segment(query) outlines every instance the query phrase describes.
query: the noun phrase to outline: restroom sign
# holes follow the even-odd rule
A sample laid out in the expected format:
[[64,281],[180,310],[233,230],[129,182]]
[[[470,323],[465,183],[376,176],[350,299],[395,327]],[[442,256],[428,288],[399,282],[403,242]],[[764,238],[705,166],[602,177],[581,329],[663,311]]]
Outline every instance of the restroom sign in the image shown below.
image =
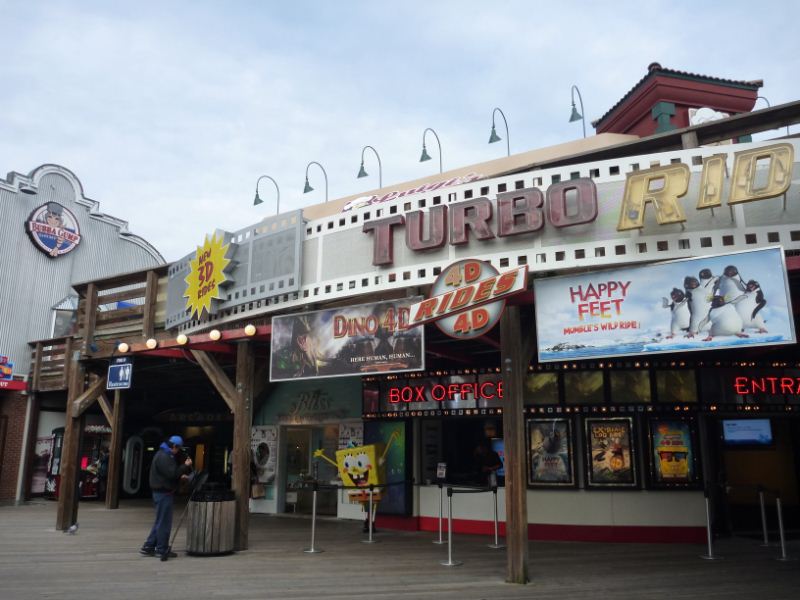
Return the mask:
[[488,262],[472,259],[465,259],[452,264],[443,270],[431,288],[430,297],[411,306],[410,313],[410,325],[414,326],[434,321],[443,332],[458,339],[469,339],[484,335],[497,323],[505,306],[505,299],[526,289],[527,281],[527,265],[501,273]]
[[132,359],[128,358],[114,358],[108,368],[107,383],[106,390],[130,389],[132,380]]

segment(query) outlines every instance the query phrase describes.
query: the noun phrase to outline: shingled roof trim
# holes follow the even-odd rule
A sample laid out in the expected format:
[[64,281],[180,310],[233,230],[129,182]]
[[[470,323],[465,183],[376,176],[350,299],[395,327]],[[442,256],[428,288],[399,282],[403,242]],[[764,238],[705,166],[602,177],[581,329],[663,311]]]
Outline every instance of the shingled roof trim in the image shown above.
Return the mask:
[[734,80],[716,77],[672,69],[664,68],[658,63],[654,62],[649,65],[647,74],[641,79],[616,103],[601,117],[591,122],[595,128],[621,105],[648,79],[652,76],[660,74],[680,78],[698,80],[708,82],[725,84],[731,86],[757,89],[763,86],[763,80],[753,80],[749,81],[741,80]]

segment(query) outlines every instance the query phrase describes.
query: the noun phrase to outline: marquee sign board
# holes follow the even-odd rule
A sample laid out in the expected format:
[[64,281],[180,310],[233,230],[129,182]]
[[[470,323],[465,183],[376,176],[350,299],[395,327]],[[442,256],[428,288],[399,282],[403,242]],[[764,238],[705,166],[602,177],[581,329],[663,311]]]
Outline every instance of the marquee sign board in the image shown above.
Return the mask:
[[[304,222],[301,209],[262,220],[257,224],[232,233],[217,232],[231,247],[224,257],[231,261],[226,271],[226,286],[211,306],[210,314],[216,314],[239,307],[266,304],[269,299],[282,295],[295,292],[300,288],[302,268]],[[198,261],[198,253],[192,253],[171,264],[168,271],[166,328],[176,328],[198,318],[199,313],[187,306],[187,278],[190,274],[192,261]],[[210,297],[206,293],[199,300]],[[201,291],[204,286],[200,285],[197,291]]]
[[534,280],[535,303],[539,362],[676,352],[796,343],[783,248],[773,247],[758,250],[672,261],[650,265]]
[[[256,225],[232,235],[239,248],[232,260],[239,263],[230,274],[235,279],[214,318],[222,322],[302,309],[310,303],[323,303],[432,285],[440,271],[456,261],[479,257],[504,271],[504,265],[527,265],[530,273],[611,268],[621,263],[642,264],[781,244],[786,251],[800,251],[800,239],[794,234],[800,226],[798,139],[670,150],[545,168],[460,183],[434,190],[405,190],[389,198],[305,222],[298,220],[277,231],[292,232],[294,244],[276,265],[295,264],[293,270],[272,278],[256,262],[279,254],[257,249],[247,237]],[[204,324],[190,321],[183,308],[183,279],[178,262],[170,267],[170,300],[173,295],[173,276],[179,303],[168,302],[167,327],[199,327]],[[265,220],[260,231],[273,231]],[[282,223],[292,214],[272,218]]]
[[[537,186],[498,194],[494,204],[487,196],[454,204],[434,206],[425,214],[422,210],[375,219],[364,224],[363,231],[372,237],[374,266],[393,265],[395,230],[403,230],[406,247],[413,252],[425,252],[445,245],[460,246],[470,243],[470,233],[476,243],[506,238],[538,236],[547,223],[552,230],[564,230],[579,227],[585,229],[598,219],[600,191],[591,176],[554,182],[543,191]],[[696,194],[692,194],[696,211],[703,212],[723,206],[723,200],[730,206],[784,196],[790,187],[794,160],[794,146],[788,142],[734,152],[731,178],[726,177],[728,155],[720,154],[705,157],[700,175],[701,183]],[[617,232],[645,229],[648,212],[660,226],[686,223],[685,198],[690,190],[691,170],[685,163],[670,163],[628,173],[622,193],[615,203],[617,215]]]
[[459,339],[468,339],[484,335],[497,323],[505,306],[505,298],[525,290],[527,281],[527,265],[500,274],[490,263],[474,259],[468,259],[451,264],[442,271],[432,287],[429,298],[412,305],[410,324],[414,326],[434,321],[442,332]]
[[410,298],[296,314],[275,316],[272,320],[270,363],[270,381],[280,381],[373,374],[383,374],[424,370],[424,329],[409,326],[409,307],[417,298]]
[[186,285],[184,296],[186,300],[186,307],[192,316],[201,317],[203,313],[212,314],[212,301],[220,299],[222,287],[228,279],[225,273],[231,261],[227,256],[231,244],[225,244],[222,236],[218,237],[215,233],[210,239],[207,235],[204,244],[198,247],[194,258],[190,262],[190,269],[185,279]]

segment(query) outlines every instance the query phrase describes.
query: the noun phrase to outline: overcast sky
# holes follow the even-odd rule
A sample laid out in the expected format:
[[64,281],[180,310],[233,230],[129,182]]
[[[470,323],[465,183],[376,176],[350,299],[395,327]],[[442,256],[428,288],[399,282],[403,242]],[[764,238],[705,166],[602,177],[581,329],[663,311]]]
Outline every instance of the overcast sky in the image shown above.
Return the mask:
[[331,199],[377,188],[377,166],[371,153],[366,158],[367,179],[356,179],[363,145],[373,145],[382,156],[384,185],[430,175],[438,166],[434,141],[427,146],[434,160],[419,164],[422,130],[432,126],[442,141],[444,170],[503,156],[505,143],[487,145],[493,107],[501,107],[508,119],[512,154],[581,137],[581,123],[569,123],[571,84],[580,87],[588,122],[601,116],[645,74],[648,63],[658,60],[664,67],[741,80],[764,79],[762,93],[773,105],[798,99],[800,2],[724,2],[706,10],[693,2],[453,2],[351,2],[347,1],[227,2],[29,2],[0,1],[3,26],[0,35],[0,172],[28,172],[45,162],[63,165],[79,176],[87,196],[100,202],[102,211],[128,221],[131,230],[153,243],[170,261],[189,253],[215,228],[236,230],[275,212],[274,189],[267,180],[260,187],[265,204],[252,206],[256,178],[268,173],[280,183],[282,211],[324,201],[324,181],[318,168],[310,167],[311,194],[302,194],[306,164],[317,160],[327,169]]

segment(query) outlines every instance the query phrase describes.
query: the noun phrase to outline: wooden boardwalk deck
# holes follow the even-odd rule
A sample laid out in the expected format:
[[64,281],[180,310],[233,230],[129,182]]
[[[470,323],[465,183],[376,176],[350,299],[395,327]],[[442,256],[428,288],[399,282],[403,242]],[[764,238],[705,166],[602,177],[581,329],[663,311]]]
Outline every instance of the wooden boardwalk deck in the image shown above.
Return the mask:
[[[755,540],[722,540],[716,547],[725,560],[711,563],[698,558],[705,548],[696,546],[531,542],[530,551],[531,583],[525,586],[504,584],[506,551],[489,549],[486,537],[460,535],[455,537],[454,558],[464,562],[464,566],[447,568],[438,563],[446,557],[446,546],[433,545],[431,533],[383,531],[376,536],[380,543],[362,544],[361,523],[330,520],[318,522],[317,545],[326,552],[309,556],[300,551],[309,545],[310,524],[307,519],[252,515],[249,551],[222,557],[189,557],[180,552],[186,546],[183,532],[175,544],[180,556],[167,562],[137,555],[152,520],[151,508],[146,502],[123,502],[119,511],[106,510],[100,503],[81,503],[78,534],[68,535],[54,530],[55,504],[39,502],[19,507],[0,507],[0,596],[3,600],[43,598],[88,599],[288,599],[340,600],[356,598],[387,599],[403,598],[451,600],[536,598],[549,599],[721,599],[796,600],[800,595],[800,562],[776,562],[777,548],[761,549]],[[789,554],[800,555],[800,543],[792,541]]]

